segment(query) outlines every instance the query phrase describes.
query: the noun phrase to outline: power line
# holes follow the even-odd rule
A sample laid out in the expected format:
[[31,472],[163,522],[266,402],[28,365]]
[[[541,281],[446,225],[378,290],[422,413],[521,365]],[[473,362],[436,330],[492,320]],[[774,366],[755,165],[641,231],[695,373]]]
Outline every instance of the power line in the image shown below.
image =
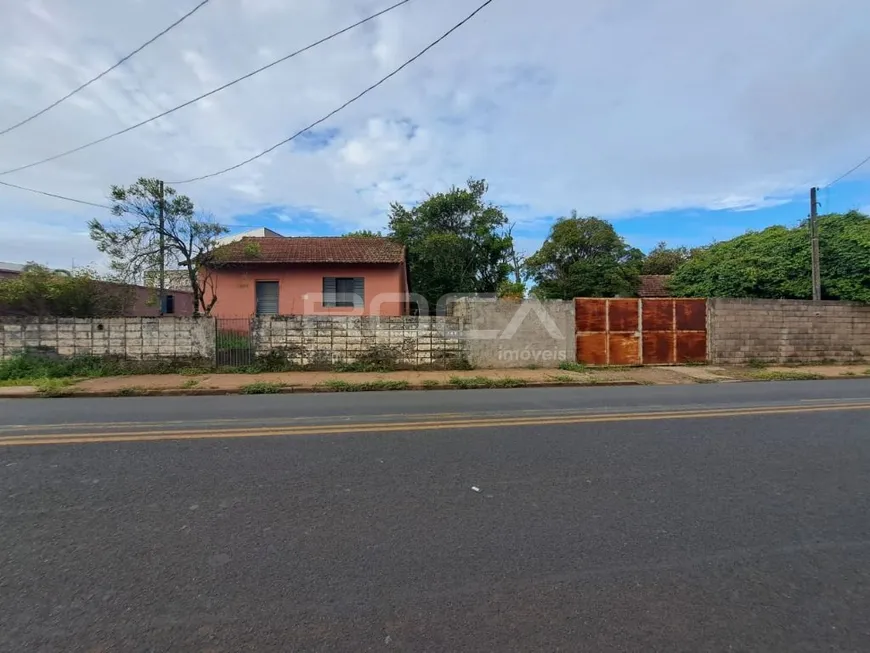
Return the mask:
[[209,2],[211,0],[203,0],[187,13],[143,44],[122,58],[110,67],[64,96],[41,110],[17,123],[1,131],[0,136],[5,134],[26,124],[47,112],[100,79],[110,72],[115,69],[180,24]]
[[393,71],[326,115],[287,138],[275,144],[263,151],[237,164],[215,172],[185,180],[168,182],[173,185],[177,185],[195,182],[220,175],[239,168],[273,151],[279,147],[295,139],[301,135],[327,120],[378,87],[422,56],[445,39],[451,34],[469,21],[494,0],[487,0],[469,15],[450,29],[437,39]]
[[22,186],[2,181],[0,181],[0,185],[20,190],[38,194],[54,198],[68,201],[84,205],[111,210],[111,206],[91,202],[77,199],[32,188]]
[[870,155],[869,155],[856,165],[851,168],[828,184],[824,187],[825,189],[829,188],[850,175],[862,167],[870,161]]
[[408,3],[413,0],[402,0],[378,12],[270,63],[190,100],[140,122],[98,139],[61,153],[21,166],[0,172],[1,176],[24,170],[53,161],[89,148],[136,129],[179,110],[226,89],[238,83],[256,75],[276,65],[301,54]]

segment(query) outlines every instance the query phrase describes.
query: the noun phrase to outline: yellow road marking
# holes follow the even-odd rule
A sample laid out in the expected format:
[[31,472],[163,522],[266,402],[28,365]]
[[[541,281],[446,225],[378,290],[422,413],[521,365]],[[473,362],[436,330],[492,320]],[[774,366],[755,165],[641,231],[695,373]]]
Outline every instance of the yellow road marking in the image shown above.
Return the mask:
[[[179,424],[191,424],[192,420],[171,420],[167,421],[144,422],[140,421],[116,422],[83,422],[21,425],[10,425],[1,427],[18,431],[39,430],[43,429],[48,430],[93,427],[145,427],[168,426]],[[424,417],[431,418],[460,417],[469,413],[426,413],[420,414],[398,413],[387,413],[372,415],[347,415],[339,416],[335,419],[363,419],[367,417],[385,418],[390,417]],[[287,417],[263,418],[247,418],[258,422],[287,421],[300,421],[321,419],[325,416],[315,416],[299,417],[285,416]],[[204,424],[214,424],[237,423],[244,420],[241,418],[218,418],[203,420],[194,420],[193,423]],[[535,409],[521,412],[547,412],[546,409]],[[0,429],[0,436],[6,435]],[[555,411],[568,409],[555,409]]]
[[144,431],[120,433],[55,435],[25,435],[0,437],[0,445],[17,446],[48,444],[73,444],[205,439],[238,438],[297,435],[296,436],[428,430],[441,430],[525,426],[546,426],[550,425],[661,420],[808,413],[853,410],[870,410],[870,403],[860,404],[849,403],[820,406],[785,406],[765,408],[714,409],[697,411],[579,415],[548,417],[493,418],[472,420],[376,423],[352,425],[342,424],[240,429],[181,431]]

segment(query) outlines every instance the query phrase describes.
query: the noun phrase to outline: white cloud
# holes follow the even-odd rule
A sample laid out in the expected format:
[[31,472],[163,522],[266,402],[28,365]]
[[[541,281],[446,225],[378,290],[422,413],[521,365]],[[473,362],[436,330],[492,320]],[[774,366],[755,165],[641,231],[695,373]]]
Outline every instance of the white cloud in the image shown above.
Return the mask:
[[[253,213],[264,207],[302,207],[350,227],[382,225],[389,201],[412,201],[474,175],[488,178],[494,202],[521,206],[511,217],[525,222],[577,208],[582,214],[612,215],[690,207],[755,209],[837,174],[870,151],[865,115],[870,89],[860,82],[870,50],[864,27],[870,18],[867,0],[733,0],[729,2],[597,0],[499,0],[422,59],[321,127],[341,130],[321,148],[286,146],[230,174],[177,188],[219,217]],[[171,116],[80,153],[1,179],[92,201],[104,201],[110,183],[131,183],[140,174],[181,180],[236,163],[273,144],[335,108],[443,33],[476,5],[476,0],[416,0],[383,18]],[[0,140],[0,170],[21,165],[121,129],[194,96],[390,4],[390,0],[214,0],[172,32],[71,100]],[[15,122],[73,89],[187,11],[195,0],[137,2],[30,0],[6,4],[0,29],[0,128]],[[59,266],[74,256],[97,257],[83,233],[85,220],[99,211],[0,187],[0,260],[42,259]]]

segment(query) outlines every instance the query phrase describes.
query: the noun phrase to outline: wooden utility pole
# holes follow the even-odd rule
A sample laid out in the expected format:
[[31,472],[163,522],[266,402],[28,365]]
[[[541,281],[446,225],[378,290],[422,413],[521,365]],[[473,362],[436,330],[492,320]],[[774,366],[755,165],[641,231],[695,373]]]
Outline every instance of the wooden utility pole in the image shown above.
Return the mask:
[[163,316],[165,313],[165,238],[164,234],[165,224],[164,181],[159,181],[159,243],[159,290],[158,296],[159,304],[159,315]]
[[810,190],[810,227],[812,254],[812,291],[813,301],[821,301],[820,261],[817,219],[817,188],[813,186]]

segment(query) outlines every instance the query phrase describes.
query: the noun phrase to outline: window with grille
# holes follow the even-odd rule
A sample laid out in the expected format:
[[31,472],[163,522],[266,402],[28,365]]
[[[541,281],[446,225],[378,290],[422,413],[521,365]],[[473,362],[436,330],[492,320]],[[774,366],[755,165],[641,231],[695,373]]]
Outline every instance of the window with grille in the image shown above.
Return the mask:
[[324,277],[323,282],[323,303],[324,307],[337,307],[360,308],[364,306],[364,277]]

